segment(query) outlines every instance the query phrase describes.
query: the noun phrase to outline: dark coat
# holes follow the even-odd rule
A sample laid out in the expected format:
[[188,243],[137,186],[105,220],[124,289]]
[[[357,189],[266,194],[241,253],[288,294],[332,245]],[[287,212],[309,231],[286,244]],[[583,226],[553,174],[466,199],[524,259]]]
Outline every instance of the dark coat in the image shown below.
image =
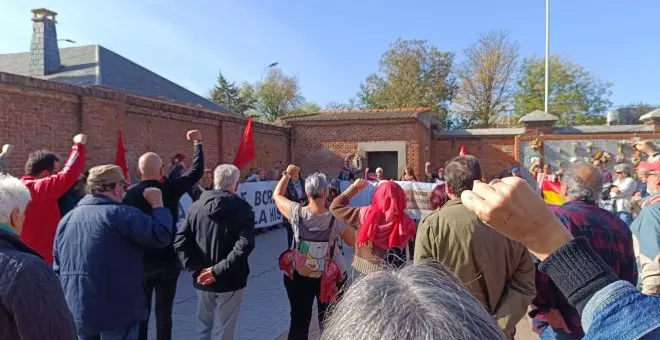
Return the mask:
[[[160,189],[162,193],[164,206],[169,209],[175,226],[179,220],[179,202],[182,196],[191,190],[203,176],[204,166],[204,161],[202,144],[196,144],[194,150],[192,166],[188,171],[177,177],[170,177],[166,178],[162,181],[150,180],[141,182],[128,189],[122,203],[138,208],[146,214],[150,215],[152,211],[151,205],[144,198],[143,193],[146,188],[153,187]],[[160,276],[170,276],[174,277],[178,276],[180,269],[179,261],[171,244],[167,247],[162,249],[152,249],[145,252],[145,273],[147,277]]]
[[0,339],[42,340],[40,339],[67,340],[76,339],[76,328],[71,314],[67,306],[61,285],[55,273],[36,252],[28,247],[16,236],[4,231],[0,230]]
[[[177,251],[183,267],[193,274],[195,289],[219,293],[235,291],[245,288],[249,272],[248,257],[255,246],[254,228],[255,224],[253,209],[246,201],[227,191],[213,190],[203,192],[199,200],[191,204],[186,220],[176,236],[174,246]],[[196,279],[201,270],[209,267],[213,267],[212,271],[216,279],[215,283],[203,286],[197,284]]]
[[144,270],[143,257],[145,248],[162,248],[168,246],[175,232],[170,212],[164,208],[153,209],[153,215],[146,215],[136,208],[116,202],[103,195],[86,195],[75,208],[60,221],[55,238],[54,253],[54,268],[60,279],[66,299],[75,321],[79,334],[94,334],[134,324],[147,318],[148,312],[144,287]]

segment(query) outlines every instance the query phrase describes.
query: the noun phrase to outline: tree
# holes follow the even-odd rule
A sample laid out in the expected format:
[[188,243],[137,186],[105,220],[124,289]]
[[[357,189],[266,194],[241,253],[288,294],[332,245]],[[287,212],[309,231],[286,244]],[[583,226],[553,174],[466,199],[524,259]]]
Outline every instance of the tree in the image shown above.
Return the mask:
[[299,107],[294,108],[290,115],[299,114],[306,114],[317,113],[323,110],[322,109],[321,107],[318,103],[314,102],[305,102],[298,106]]
[[267,75],[264,81],[256,86],[256,96],[257,101],[256,106],[257,111],[271,121],[288,114],[294,112],[297,107],[304,103],[304,98],[300,91],[298,78],[294,76],[287,76],[278,68],[272,68]]
[[[612,84],[597,79],[581,66],[553,54],[550,60],[550,87],[549,112],[559,118],[558,124],[562,126],[583,125],[596,125],[605,123],[603,112],[613,104],[609,99],[611,95],[610,89]],[[538,58],[528,58],[523,61],[521,69],[521,76],[518,81],[519,92],[514,96],[514,112],[517,119],[535,110],[544,110],[545,68],[545,60]]]
[[456,91],[456,80],[451,74],[454,57],[453,52],[442,52],[424,40],[405,40],[399,39],[393,43],[381,58],[379,65],[379,73],[370,74],[361,85],[358,95],[359,104],[367,108],[377,109],[382,108],[429,107],[439,112],[439,118],[447,123],[447,109]]
[[256,103],[257,103],[255,87],[251,84],[247,82],[244,82],[239,89],[238,104],[235,111],[245,116],[248,111],[252,111],[256,109]]
[[326,103],[325,109],[328,110],[353,110],[358,109],[360,108],[355,98],[351,98],[346,102],[331,102],[327,104]]
[[221,72],[219,72],[217,83],[214,88],[210,91],[209,96],[212,101],[227,108],[235,111],[235,108],[238,103],[239,93],[239,88],[235,84],[235,82],[230,82],[225,78]]
[[481,35],[478,41],[464,51],[465,59],[458,67],[456,73],[459,84],[454,103],[461,118],[462,124],[466,127],[492,127],[499,124],[498,116],[510,106],[515,90],[515,74],[518,62],[518,44],[509,40],[508,33],[501,31],[493,31]]

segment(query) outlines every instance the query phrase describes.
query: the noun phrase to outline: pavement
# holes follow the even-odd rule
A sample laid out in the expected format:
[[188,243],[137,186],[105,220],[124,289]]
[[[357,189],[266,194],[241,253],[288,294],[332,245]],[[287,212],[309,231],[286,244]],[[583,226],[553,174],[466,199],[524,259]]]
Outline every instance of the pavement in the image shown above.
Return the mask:
[[[256,237],[256,246],[249,258],[251,272],[239,315],[235,338],[243,340],[255,340],[286,339],[289,323],[289,304],[283,284],[283,275],[278,266],[278,258],[286,245],[286,233],[284,229],[276,229],[264,232]],[[179,279],[173,314],[173,339],[198,339],[196,332],[196,307],[197,301],[196,292],[192,285],[191,275],[183,272]],[[519,325],[517,339],[529,340],[538,339],[532,332],[528,321],[524,319]],[[318,323],[314,315],[310,331],[317,334],[310,335],[310,339],[318,339]],[[150,321],[150,327],[149,338],[155,340],[155,321],[153,316]],[[351,249],[347,248],[346,260],[352,256]]]

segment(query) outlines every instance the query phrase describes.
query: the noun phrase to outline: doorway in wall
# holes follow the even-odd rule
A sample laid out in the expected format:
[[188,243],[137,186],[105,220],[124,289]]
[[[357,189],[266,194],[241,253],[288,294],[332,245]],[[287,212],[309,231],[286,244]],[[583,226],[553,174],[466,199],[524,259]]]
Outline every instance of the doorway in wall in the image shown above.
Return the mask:
[[370,172],[375,173],[376,168],[381,167],[384,172],[384,176],[388,179],[392,179],[397,180],[399,176],[397,172],[398,166],[398,153],[395,151],[387,151],[383,152],[380,151],[376,152],[367,152],[367,159],[370,171]]

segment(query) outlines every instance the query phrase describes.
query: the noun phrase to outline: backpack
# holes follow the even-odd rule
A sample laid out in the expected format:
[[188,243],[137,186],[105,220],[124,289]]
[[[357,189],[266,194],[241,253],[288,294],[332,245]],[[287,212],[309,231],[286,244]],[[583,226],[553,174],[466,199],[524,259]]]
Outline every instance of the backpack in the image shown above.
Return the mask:
[[294,231],[294,236],[291,248],[284,251],[279,258],[279,266],[290,279],[294,279],[294,272],[301,276],[311,278],[320,278],[321,282],[321,290],[319,300],[324,303],[332,301],[336,296],[338,292],[338,284],[343,278],[343,274],[333,259],[334,250],[338,243],[338,236],[334,231],[335,218],[333,215],[327,228],[319,231],[311,231],[301,225],[297,229],[298,233]]

